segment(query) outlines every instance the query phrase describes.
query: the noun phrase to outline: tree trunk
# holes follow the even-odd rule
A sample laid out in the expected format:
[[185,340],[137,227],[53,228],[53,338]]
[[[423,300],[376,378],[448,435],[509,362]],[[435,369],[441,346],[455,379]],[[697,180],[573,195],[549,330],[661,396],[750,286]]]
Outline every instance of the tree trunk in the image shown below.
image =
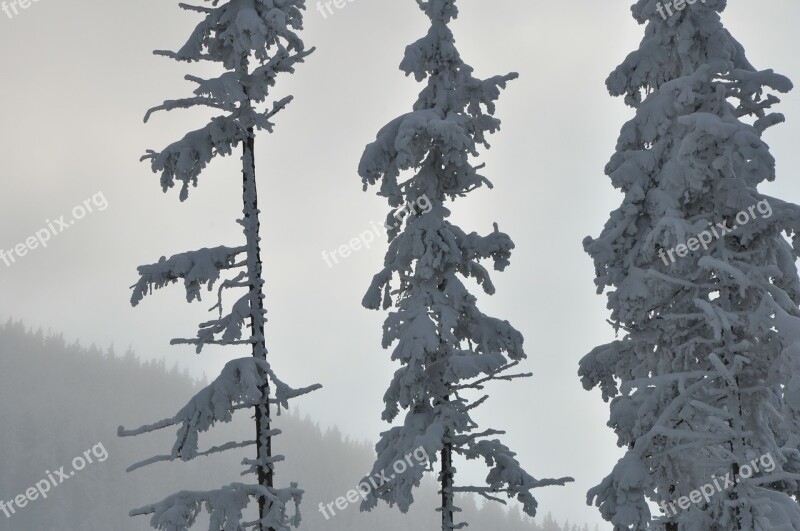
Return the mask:
[[440,477],[441,483],[441,491],[442,531],[451,531],[454,526],[453,519],[454,515],[452,510],[453,504],[453,493],[452,489],[454,481],[452,470],[452,444],[447,440],[449,437],[449,431],[445,431],[445,438],[446,441],[441,452],[441,473]]
[[[665,523],[665,531],[678,531],[678,524],[673,522]],[[676,488],[674,484],[669,487],[670,498],[674,499],[674,495]],[[631,450],[633,447],[633,443],[630,446]]]
[[[255,358],[266,360],[267,356],[264,333],[265,318],[264,320],[262,265],[260,254],[260,242],[259,231],[260,227],[255,174],[254,145],[254,131],[250,127],[243,149],[243,190],[244,216],[243,223],[247,249],[247,273],[250,284],[250,323],[252,336],[254,340],[252,353]],[[259,486],[273,488],[274,473],[272,465],[268,460],[272,457],[272,446],[269,396],[270,392],[269,382],[265,380],[264,384],[260,387],[262,401],[255,409],[257,452],[257,473]],[[259,519],[263,519],[269,511],[265,497],[259,497]],[[264,531],[263,526],[259,524],[258,530]],[[272,527],[267,531],[275,531]]]
[[[451,435],[450,430],[445,430],[443,437],[443,447],[441,453],[441,472],[440,476],[441,488],[442,531],[451,531],[454,527],[454,514],[453,510],[454,500],[453,485],[454,487],[454,477],[452,465],[453,451],[452,443],[450,439]],[[449,396],[445,396],[442,401],[449,402]],[[444,289],[442,285],[439,289]]]

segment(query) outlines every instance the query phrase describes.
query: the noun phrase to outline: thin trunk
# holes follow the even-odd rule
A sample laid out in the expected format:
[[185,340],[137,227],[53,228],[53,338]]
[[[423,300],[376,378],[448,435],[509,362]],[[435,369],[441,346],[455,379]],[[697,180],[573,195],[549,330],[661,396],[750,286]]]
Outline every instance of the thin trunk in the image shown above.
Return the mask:
[[[453,511],[454,497],[453,489],[454,483],[454,477],[452,463],[453,459],[453,449],[451,439],[450,441],[451,434],[449,430],[445,430],[443,438],[443,447],[441,453],[441,472],[440,476],[441,488],[442,531],[451,531],[454,527],[454,515]],[[443,402],[449,402],[449,396],[445,396]]]
[[[737,527],[738,531],[743,529],[742,521],[741,506],[738,502],[738,487],[740,467],[738,463],[734,461],[732,464],[732,477],[734,484],[732,498],[737,501],[735,512],[736,516]],[[740,433],[744,433],[744,425],[741,393],[740,388],[739,376],[737,374],[734,379],[736,384],[736,398],[738,409],[738,418],[739,424],[737,427]],[[736,455],[744,457],[745,455],[746,442],[742,436],[740,443],[740,450]]]
[[[665,531],[678,531],[678,524],[674,522],[669,522],[665,524]],[[674,484],[669,487],[670,498],[674,500],[674,495],[676,488]]]
[[[450,430],[446,429],[443,435],[443,447],[441,451],[441,471],[440,475],[441,491],[441,499],[442,531],[451,531],[454,527],[454,513],[453,509],[454,501],[454,495],[453,491],[454,481],[454,477],[452,465],[453,449]],[[439,375],[441,379],[441,383],[444,387],[445,396],[441,399],[444,404],[450,401],[450,387],[446,384],[442,375]],[[443,294],[448,283],[446,277],[438,286],[438,290]],[[442,336],[441,321],[439,324],[439,337]]]
[[[744,457],[746,453],[747,442],[744,437],[745,429],[743,418],[742,399],[740,389],[739,374],[734,376],[734,393],[728,402],[728,410],[739,414],[735,417],[731,417],[728,421],[728,425],[734,433],[740,433],[740,437],[734,437],[729,443],[729,448],[733,456],[731,467],[733,486],[727,498],[736,504],[734,511],[737,530],[743,530],[741,508],[739,501],[738,483],[739,477],[739,466],[737,459]],[[724,291],[720,291],[720,301],[734,301],[732,290],[729,288]],[[726,368],[733,369],[735,362],[735,355],[731,354],[730,359],[724,358]],[[722,310],[729,312],[737,311],[733,304],[722,302]],[[726,381],[726,385],[729,394],[732,386]],[[733,219],[727,219],[728,223],[732,223]]]
[[[253,356],[266,361],[267,355],[264,334],[264,327],[262,263],[260,254],[259,231],[260,227],[255,174],[254,145],[254,131],[250,127],[243,149],[243,177],[244,229],[248,252],[247,259],[247,272],[250,285],[250,323],[252,336],[255,340],[253,344]],[[255,409],[257,450],[258,465],[257,470],[258,484],[272,489],[274,480],[272,464],[267,461],[272,457],[272,446],[269,396],[270,392],[269,382],[265,381],[260,388],[262,401]],[[259,497],[259,517],[260,521],[268,514],[269,508],[265,497]],[[263,525],[259,524],[258,530],[264,531]],[[267,531],[275,531],[272,527]]]
[[739,473],[740,469],[739,464],[734,462],[731,469],[732,470],[734,485],[732,494],[731,499],[737,502],[736,505],[735,511],[737,526],[737,530],[743,530],[742,522],[742,518],[740,506],[738,498],[737,488]]
[[[742,530],[742,517],[739,503],[738,502],[738,492],[739,464],[735,461],[736,457],[745,455],[744,452],[745,442],[742,438],[740,445],[737,445],[738,438],[733,438],[728,443],[730,452],[734,456],[734,460],[731,464],[731,471],[733,484],[733,488],[728,495],[728,499],[735,503],[735,507],[734,512],[736,524],[736,530]],[[738,424],[734,426],[734,419],[730,418],[727,422],[732,431],[738,431],[743,433],[741,397],[739,390],[739,380],[738,375],[735,377],[736,389],[736,401],[730,409],[734,409],[738,410]]]
[[454,527],[453,519],[454,515],[452,508],[453,506],[453,487],[454,479],[452,471],[452,444],[447,440],[450,432],[446,431],[445,436],[446,441],[441,452],[441,491],[442,531],[451,531]]

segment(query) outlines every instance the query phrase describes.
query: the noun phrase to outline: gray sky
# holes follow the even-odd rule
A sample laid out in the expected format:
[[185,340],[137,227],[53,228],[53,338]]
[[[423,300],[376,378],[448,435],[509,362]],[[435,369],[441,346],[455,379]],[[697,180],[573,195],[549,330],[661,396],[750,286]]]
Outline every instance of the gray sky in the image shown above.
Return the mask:
[[[198,18],[167,1],[40,0],[10,19],[0,11],[0,99],[4,126],[0,132],[0,248],[8,250],[101,191],[109,208],[89,215],[9,267],[0,261],[0,315],[64,333],[67,339],[124,349],[130,343],[142,358],[157,357],[212,377],[233,353],[210,349],[198,358],[191,347],[168,347],[170,337],[191,337],[212,301],[187,306],[180,286],[160,291],[133,310],[128,302],[137,266],[177,252],[240,242],[240,179],[236,158],[220,159],[208,168],[185,204],[179,204],[176,190],[162,195],[157,176],[137,160],[146,148],[160,149],[206,121],[203,112],[158,113],[146,126],[141,120],[147,108],[189,94],[194,85],[182,79],[186,73],[210,77],[220,72],[209,65],[183,65],[151,55],[152,49],[174,49],[183,43]],[[458,0],[461,16],[453,27],[462,57],[483,77],[517,70],[522,77],[510,84],[497,106],[504,129],[493,138],[485,173],[496,186],[453,204],[454,218],[466,231],[489,232],[494,220],[517,244],[510,269],[494,275],[497,295],[479,298],[483,312],[508,320],[524,333],[533,378],[495,386],[492,399],[477,413],[478,420],[508,431],[507,442],[534,476],[576,476],[576,484],[538,492],[541,510],[575,522],[600,522],[597,510],[585,506],[585,491],[607,475],[619,455],[599,392],[584,392],[576,375],[578,360],[593,347],[613,339],[604,297],[595,295],[592,263],[582,250],[582,238],[597,234],[621,199],[603,173],[621,127],[634,113],[605,91],[604,78],[638,44],[643,31],[629,15],[629,1]],[[273,365],[288,384],[324,383],[325,388],[299,401],[300,409],[326,425],[334,423],[352,437],[373,439],[388,426],[380,421],[382,395],[396,366],[379,346],[384,313],[365,311],[359,304],[373,274],[379,270],[386,245],[383,239],[328,268],[321,256],[383,221],[387,205],[371,191],[363,194],[356,170],[362,150],[388,120],[410,109],[421,87],[398,70],[405,46],[425,34],[427,21],[412,0],[353,0],[325,19],[310,1],[303,40],[319,49],[293,76],[279,78],[273,99],[292,93],[296,99],[277,119],[276,133],[258,139],[257,158],[269,311],[268,341]],[[733,1],[723,19],[757,68],[772,68],[800,83],[798,18],[800,6],[796,0]],[[764,192],[800,203],[800,153],[793,144],[800,130],[800,89],[777,106],[789,122],[769,130],[766,137],[778,162],[778,181],[763,188]]]

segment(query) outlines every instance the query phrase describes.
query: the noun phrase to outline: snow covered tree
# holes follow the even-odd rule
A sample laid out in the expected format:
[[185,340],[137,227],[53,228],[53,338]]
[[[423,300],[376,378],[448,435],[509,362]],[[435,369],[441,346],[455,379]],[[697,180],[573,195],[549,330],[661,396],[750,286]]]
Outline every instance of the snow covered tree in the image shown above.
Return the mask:
[[[160,502],[132,511],[131,515],[152,514],[151,527],[164,530],[186,530],[194,524],[203,507],[210,513],[210,530],[286,530],[300,525],[299,504],[303,493],[294,482],[287,488],[274,487],[274,464],[284,457],[272,454],[272,437],[281,432],[271,427],[272,404],[278,413],[288,406],[288,400],[320,387],[292,389],[277,378],[268,361],[264,334],[265,316],[254,152],[255,130],[273,131],[272,117],[291,101],[289,96],[260,111],[257,105],[265,102],[278,74],[292,71],[309,53],[296,32],[301,29],[304,0],[210,0],[210,7],[181,4],[182,8],[200,13],[204,16],[184,46],[178,52],[160,51],[156,54],[187,62],[206,60],[220,63],[226,72],[210,80],[187,75],[186,79],[197,84],[194,97],[167,101],[147,113],[146,122],[153,111],[203,106],[224,111],[202,128],[191,132],[160,152],[149,151],[143,160],[150,160],[153,172],[160,173],[164,192],[181,182],[180,201],[188,198],[189,183],[196,187],[199,174],[216,155],[231,155],[239,145],[242,149],[243,218],[237,222],[243,227],[244,243],[235,247],[221,246],[182,253],[138,268],[140,279],[133,287],[131,303],[135,306],[154,290],[183,280],[188,302],[200,301],[203,287],[212,292],[217,284],[216,303],[211,309],[218,317],[200,325],[195,338],[173,340],[172,344],[193,344],[199,354],[205,345],[250,345],[252,356],[228,362],[221,374],[172,418],[133,430],[120,429],[120,436],[132,436],[172,426],[180,426],[171,454],[158,456],[133,466],[129,470],[160,461],[189,460],[212,453],[255,445],[257,457],[244,459],[245,474],[255,474],[255,484],[232,484],[209,492],[180,492]],[[218,422],[229,422],[236,410],[254,408],[255,438],[251,441],[233,442],[199,451],[199,435]],[[246,521],[245,510],[254,501],[258,506],[258,519]],[[225,313],[222,294],[241,291]]]
[[[800,249],[800,207],[760,193],[757,185],[776,178],[775,161],[762,137],[767,128],[783,121],[783,116],[769,110],[779,100],[769,91],[786,92],[793,88],[789,80],[768,70],[759,71],[748,62],[743,48],[720,23],[726,0],[674,3],[640,0],[632,6],[633,17],[647,28],[641,44],[607,79],[608,90],[636,110],[635,117],[625,124],[605,173],[624,195],[621,206],[612,212],[600,237],[584,240],[585,251],[594,259],[598,295],[607,290],[612,324],[623,337],[593,350],[581,360],[579,372],[585,389],[600,388],[604,401],[610,401],[610,424],[626,453],[608,476],[587,495],[616,530],[655,529],[698,531],[800,529],[800,508],[796,501],[800,486],[800,426],[797,421],[800,381],[800,283],[795,265]],[[651,515],[648,501],[660,506],[660,515]]]
[[[525,358],[522,335],[506,321],[485,315],[476,307],[476,297],[468,292],[460,277],[474,279],[489,296],[496,291],[481,260],[490,259],[499,272],[507,266],[514,243],[496,227],[486,236],[466,232],[447,220],[451,213],[444,203],[491,183],[469,159],[478,155],[479,146],[489,147],[486,136],[499,129],[500,122],[494,117],[496,100],[507,82],[518,77],[515,73],[480,80],[472,76],[473,69],[461,60],[448,24],[458,15],[454,0],[416,0],[432,23],[428,34],[407,48],[400,70],[427,83],[411,111],[393,120],[380,131],[375,142],[366,147],[359,168],[365,189],[380,182],[379,195],[388,199],[389,247],[382,271],[376,275],[362,303],[369,309],[393,308],[384,324],[383,348],[393,346],[392,359],[402,363],[384,397],[383,419],[392,423],[403,409],[407,411],[402,425],[382,433],[372,474],[382,477],[382,484],[368,493],[361,508],[370,511],[381,499],[406,511],[413,501],[413,488],[419,485],[426,466],[403,466],[404,458],[421,446],[432,461],[440,460],[442,531],[463,527],[454,522],[454,493],[472,492],[500,502],[499,493],[521,501],[525,512],[533,517],[537,505],[530,489],[546,485],[562,485],[572,478],[538,480],[523,470],[512,451],[492,436],[504,433],[490,428],[480,432],[470,413],[488,397],[471,400],[469,395],[495,380],[511,380],[528,374],[507,374]],[[483,459],[490,469],[485,486],[455,486],[455,456],[470,459]],[[414,172],[406,181],[399,178],[406,169]]]

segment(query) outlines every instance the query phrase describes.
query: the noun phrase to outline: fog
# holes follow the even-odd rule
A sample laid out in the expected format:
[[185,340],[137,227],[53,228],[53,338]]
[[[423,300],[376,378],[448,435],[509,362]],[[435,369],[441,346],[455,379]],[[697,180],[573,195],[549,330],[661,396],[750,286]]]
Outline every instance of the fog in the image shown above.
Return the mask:
[[[145,359],[162,359],[198,377],[213,377],[236,352],[210,348],[198,357],[192,347],[169,347],[170,338],[191,336],[213,302],[186,304],[180,287],[165,289],[133,309],[128,302],[137,267],[188,249],[240,244],[241,180],[236,156],[215,161],[183,204],[174,190],[163,195],[157,178],[139,158],[147,149],[159,149],[202,124],[209,115],[192,111],[161,112],[144,125],[144,111],[168,99],[186,96],[193,87],[182,76],[218,74],[213,65],[180,65],[150,53],[154,49],[174,49],[183,44],[198,18],[165,1],[116,2],[40,0],[10,18],[0,12],[0,96],[4,126],[0,132],[0,249],[10,251],[48,228],[50,239],[9,264],[0,261],[0,316],[64,334],[67,340],[134,350]],[[575,484],[535,492],[541,507],[561,520],[602,523],[595,509],[585,506],[585,492],[608,473],[620,454],[607,423],[608,411],[598,392],[584,392],[576,375],[578,360],[592,348],[613,338],[604,297],[595,293],[593,265],[580,244],[585,235],[597,235],[620,198],[603,172],[621,127],[633,111],[606,93],[604,78],[639,42],[642,30],[630,16],[628,2],[568,2],[459,0],[460,17],[453,26],[462,56],[482,77],[514,71],[521,73],[499,99],[497,115],[504,125],[482,158],[495,189],[479,191],[453,205],[453,219],[467,231],[490,232],[493,221],[517,243],[508,271],[492,276],[498,293],[478,298],[484,312],[508,320],[524,334],[532,378],[492,387],[490,400],[476,416],[481,424],[503,429],[523,465],[537,477],[575,476]],[[295,101],[277,117],[275,134],[259,136],[256,146],[268,311],[267,343],[272,363],[286,381],[298,386],[319,382],[324,388],[297,401],[300,409],[324,427],[335,425],[350,438],[373,441],[389,426],[380,420],[383,393],[397,367],[380,345],[383,312],[369,312],[359,304],[373,274],[380,270],[386,245],[383,238],[330,266],[323,257],[386,218],[386,204],[371,190],[364,194],[356,169],[364,147],[387,121],[410,109],[421,87],[397,69],[405,47],[425,33],[428,22],[411,0],[355,0],[325,16],[309,2],[303,39],[318,49],[293,75],[280,78],[272,100],[292,93]],[[722,19],[758,69],[772,68],[797,82],[800,78],[798,19],[800,4],[791,0],[766,0],[762,2],[732,2]],[[794,90],[777,107],[788,123],[770,129],[765,138],[778,162],[778,179],[762,191],[795,202],[800,201],[800,154],[794,146],[800,126],[800,91]],[[481,469],[464,468],[465,474],[480,479]],[[58,225],[61,215],[75,224]]]

